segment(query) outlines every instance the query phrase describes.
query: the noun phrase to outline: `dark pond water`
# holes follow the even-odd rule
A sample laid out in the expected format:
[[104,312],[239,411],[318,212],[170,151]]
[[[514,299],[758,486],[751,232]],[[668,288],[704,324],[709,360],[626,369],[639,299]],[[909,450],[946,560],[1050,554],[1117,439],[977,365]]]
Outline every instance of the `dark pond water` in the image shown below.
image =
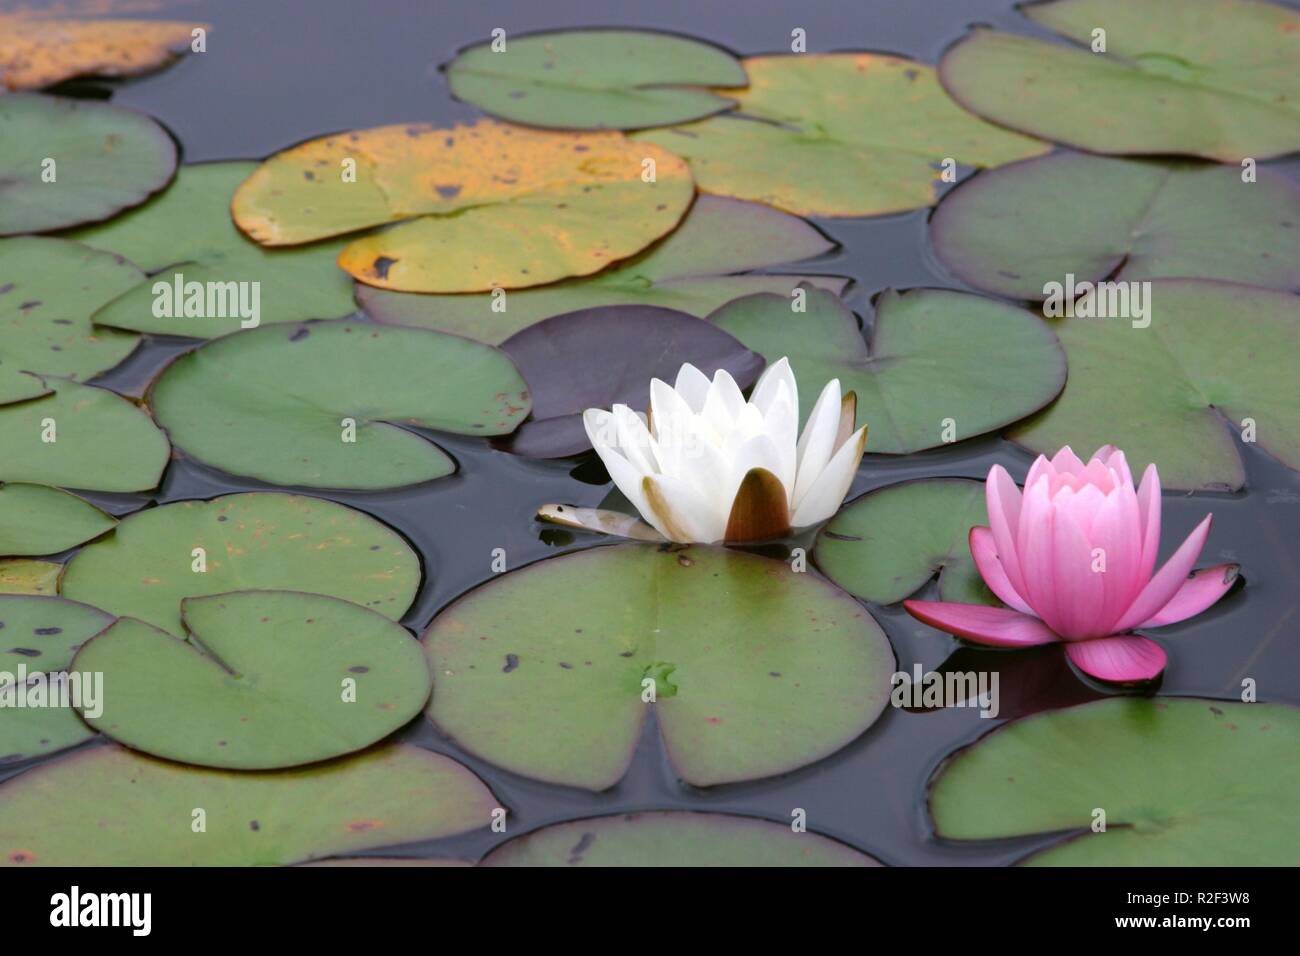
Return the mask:
[[[187,162],[262,156],[301,140],[337,130],[414,120],[443,123],[475,117],[475,110],[451,100],[437,70],[458,48],[486,39],[496,26],[511,34],[548,28],[619,24],[673,30],[719,43],[743,55],[787,50],[792,28],[806,29],[809,51],[871,49],[906,54],[930,63],[974,21],[1024,33],[1038,33],[1003,0],[847,0],[814,4],[771,0],[618,2],[593,5],[587,0],[432,2],[422,0],[199,0],[169,11],[213,23],[208,51],[155,76],[112,88],[114,101],[153,114],[174,132]],[[788,823],[793,808],[806,809],[809,826],[895,864],[998,864],[1012,861],[1053,839],[1046,837],[957,845],[931,835],[924,800],[926,780],[943,756],[997,725],[969,708],[914,714],[890,709],[868,732],[830,758],[785,776],[705,790],[684,786],[674,777],[651,722],[627,778],[599,795],[533,782],[469,756],[422,719],[402,731],[403,739],[451,755],[477,772],[511,812],[508,835],[477,833],[456,839],[396,848],[390,855],[477,857],[506,838],[557,821],[634,809],[690,809],[750,814]],[[1216,519],[1200,564],[1239,561],[1247,583],[1204,615],[1159,632],[1171,655],[1159,693],[1238,699],[1243,677],[1256,679],[1261,700],[1300,703],[1300,478],[1249,445],[1242,448],[1248,475],[1247,491],[1232,495],[1164,496],[1166,550],[1170,551],[1209,509]],[[459,462],[456,476],[397,492],[323,495],[375,515],[406,534],[425,559],[425,584],[404,622],[418,634],[447,602],[491,577],[491,551],[505,547],[511,567],[605,541],[539,525],[531,519],[537,504],[556,501],[596,506],[606,495],[602,469],[585,458],[547,463],[513,457],[471,440],[430,434]],[[937,265],[926,243],[927,210],[870,220],[817,222],[841,247],[803,270],[854,276],[850,304],[869,318],[871,297],[886,286],[966,288]],[[1098,694],[1076,679],[1056,649],[1007,653],[961,649],[960,669],[1000,670],[1004,716],[1074,703]],[[919,475],[983,477],[994,462],[1023,478],[1031,456],[996,437],[902,458],[865,457],[851,495]],[[268,487],[176,460],[156,496],[89,496],[118,514],[157,503]],[[902,669],[937,667],[960,648],[956,641],[913,620],[900,609],[870,607],[888,633]],[[135,395],[166,360],[193,343],[156,339],[99,382]],[[1271,164],[1297,177],[1300,162]]]

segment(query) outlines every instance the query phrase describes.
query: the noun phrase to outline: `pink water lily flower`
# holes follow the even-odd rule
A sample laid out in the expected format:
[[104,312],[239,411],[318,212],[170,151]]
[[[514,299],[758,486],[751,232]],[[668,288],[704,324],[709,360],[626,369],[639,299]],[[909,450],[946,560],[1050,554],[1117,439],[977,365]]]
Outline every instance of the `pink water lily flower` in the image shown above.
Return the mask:
[[1160,540],[1161,495],[1157,468],[1149,464],[1136,491],[1123,452],[1104,445],[1085,465],[1067,445],[1050,460],[1041,455],[1030,468],[1022,494],[1004,468],[992,466],[985,484],[989,526],[970,529],[970,553],[988,587],[1007,607],[1002,608],[945,602],[907,601],[904,606],[916,619],[973,642],[996,647],[1019,647],[1064,641],[1069,659],[1083,672],[1107,682],[1151,680],[1163,671],[1167,658],[1159,644],[1129,631],[1176,623],[1200,613],[1221,598],[1236,580],[1237,565],[1225,564],[1189,574],[1208,536],[1212,517],[1208,513],[1158,572],[1154,572]]

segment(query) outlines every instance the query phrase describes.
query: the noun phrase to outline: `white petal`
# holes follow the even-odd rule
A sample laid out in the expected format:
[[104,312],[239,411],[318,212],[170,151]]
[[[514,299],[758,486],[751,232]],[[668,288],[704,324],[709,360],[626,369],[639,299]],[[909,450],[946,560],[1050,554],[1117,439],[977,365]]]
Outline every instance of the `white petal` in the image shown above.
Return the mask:
[[783,384],[790,394],[790,400],[796,412],[798,408],[798,394],[797,385],[787,357],[783,357],[765,370],[752,391],[750,403],[755,405],[766,417]]
[[[758,435],[743,443],[729,462],[730,472],[723,495],[729,502],[733,500],[746,474],[753,468],[763,468],[780,478],[781,456],[775,443],[768,435]],[[786,486],[788,503],[790,487]]]
[[[719,516],[715,507],[717,499],[700,494],[688,482],[664,476],[654,476],[643,479],[642,497],[647,506],[641,512],[644,518],[667,538],[680,543],[700,542],[711,543],[721,540],[725,532],[726,514]],[[731,508],[728,501],[727,514]]]
[[725,435],[747,404],[738,386],[730,374],[724,369],[720,369],[715,372],[713,381],[708,391],[701,416],[720,433]]
[[643,473],[652,473],[657,470],[651,447],[650,434],[640,416],[627,405],[616,404],[612,410],[617,430],[619,450],[633,466]]
[[794,490],[797,467],[798,412],[789,390],[784,383],[780,383],[775,396],[764,416],[764,432],[775,444],[779,459],[779,470],[774,472],[791,497]]
[[673,475],[678,473],[682,445],[695,430],[694,423],[695,416],[686,402],[677,392],[659,379],[651,381],[651,416],[660,472]]
[[701,414],[710,384],[708,377],[692,364],[686,363],[680,368],[674,384],[674,389],[683,399],[695,414]]
[[863,426],[842,445],[809,490],[792,516],[792,527],[801,528],[816,524],[832,516],[839,508],[852,483],[865,449],[866,426]]
[[827,383],[821,392],[798,443],[797,456],[797,475],[792,500],[792,510],[797,512],[803,499],[818,478],[835,451],[834,445],[838,430],[841,406],[840,380],[834,379]]

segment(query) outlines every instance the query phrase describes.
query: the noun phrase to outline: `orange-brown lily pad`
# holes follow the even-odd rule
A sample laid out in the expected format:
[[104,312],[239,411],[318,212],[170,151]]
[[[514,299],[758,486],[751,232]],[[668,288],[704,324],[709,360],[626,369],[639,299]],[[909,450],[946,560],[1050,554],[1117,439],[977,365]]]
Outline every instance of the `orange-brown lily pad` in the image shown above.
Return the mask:
[[266,246],[294,245],[384,225],[391,226],[353,241],[340,255],[339,264],[361,282],[398,291],[452,293],[528,287],[593,273],[637,253],[677,226],[694,196],[694,183],[683,159],[649,143],[632,143],[620,133],[565,133],[522,128],[487,120],[446,129],[424,124],[395,125],[323,137],[279,153],[262,164],[236,191],[232,207],[236,224],[253,239]]
[[167,66],[192,46],[195,28],[209,29],[207,25],[172,21],[47,19],[0,12],[0,87],[10,90],[35,90],[79,76],[123,77],[150,72]]

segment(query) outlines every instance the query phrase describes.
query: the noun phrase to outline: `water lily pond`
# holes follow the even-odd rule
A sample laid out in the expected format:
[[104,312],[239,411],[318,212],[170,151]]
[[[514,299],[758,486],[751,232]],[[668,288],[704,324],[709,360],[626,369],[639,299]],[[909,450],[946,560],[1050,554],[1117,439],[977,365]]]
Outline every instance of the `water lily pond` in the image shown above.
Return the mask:
[[[145,25],[48,24],[102,14],[104,5],[0,3],[0,866],[364,863],[435,865],[1279,865],[1299,860],[1300,748],[1300,305],[1300,115],[1294,102],[1300,13],[1269,3],[957,0],[839,4],[622,4],[304,0],[108,4]],[[50,706],[60,671],[88,681],[75,707]]]

